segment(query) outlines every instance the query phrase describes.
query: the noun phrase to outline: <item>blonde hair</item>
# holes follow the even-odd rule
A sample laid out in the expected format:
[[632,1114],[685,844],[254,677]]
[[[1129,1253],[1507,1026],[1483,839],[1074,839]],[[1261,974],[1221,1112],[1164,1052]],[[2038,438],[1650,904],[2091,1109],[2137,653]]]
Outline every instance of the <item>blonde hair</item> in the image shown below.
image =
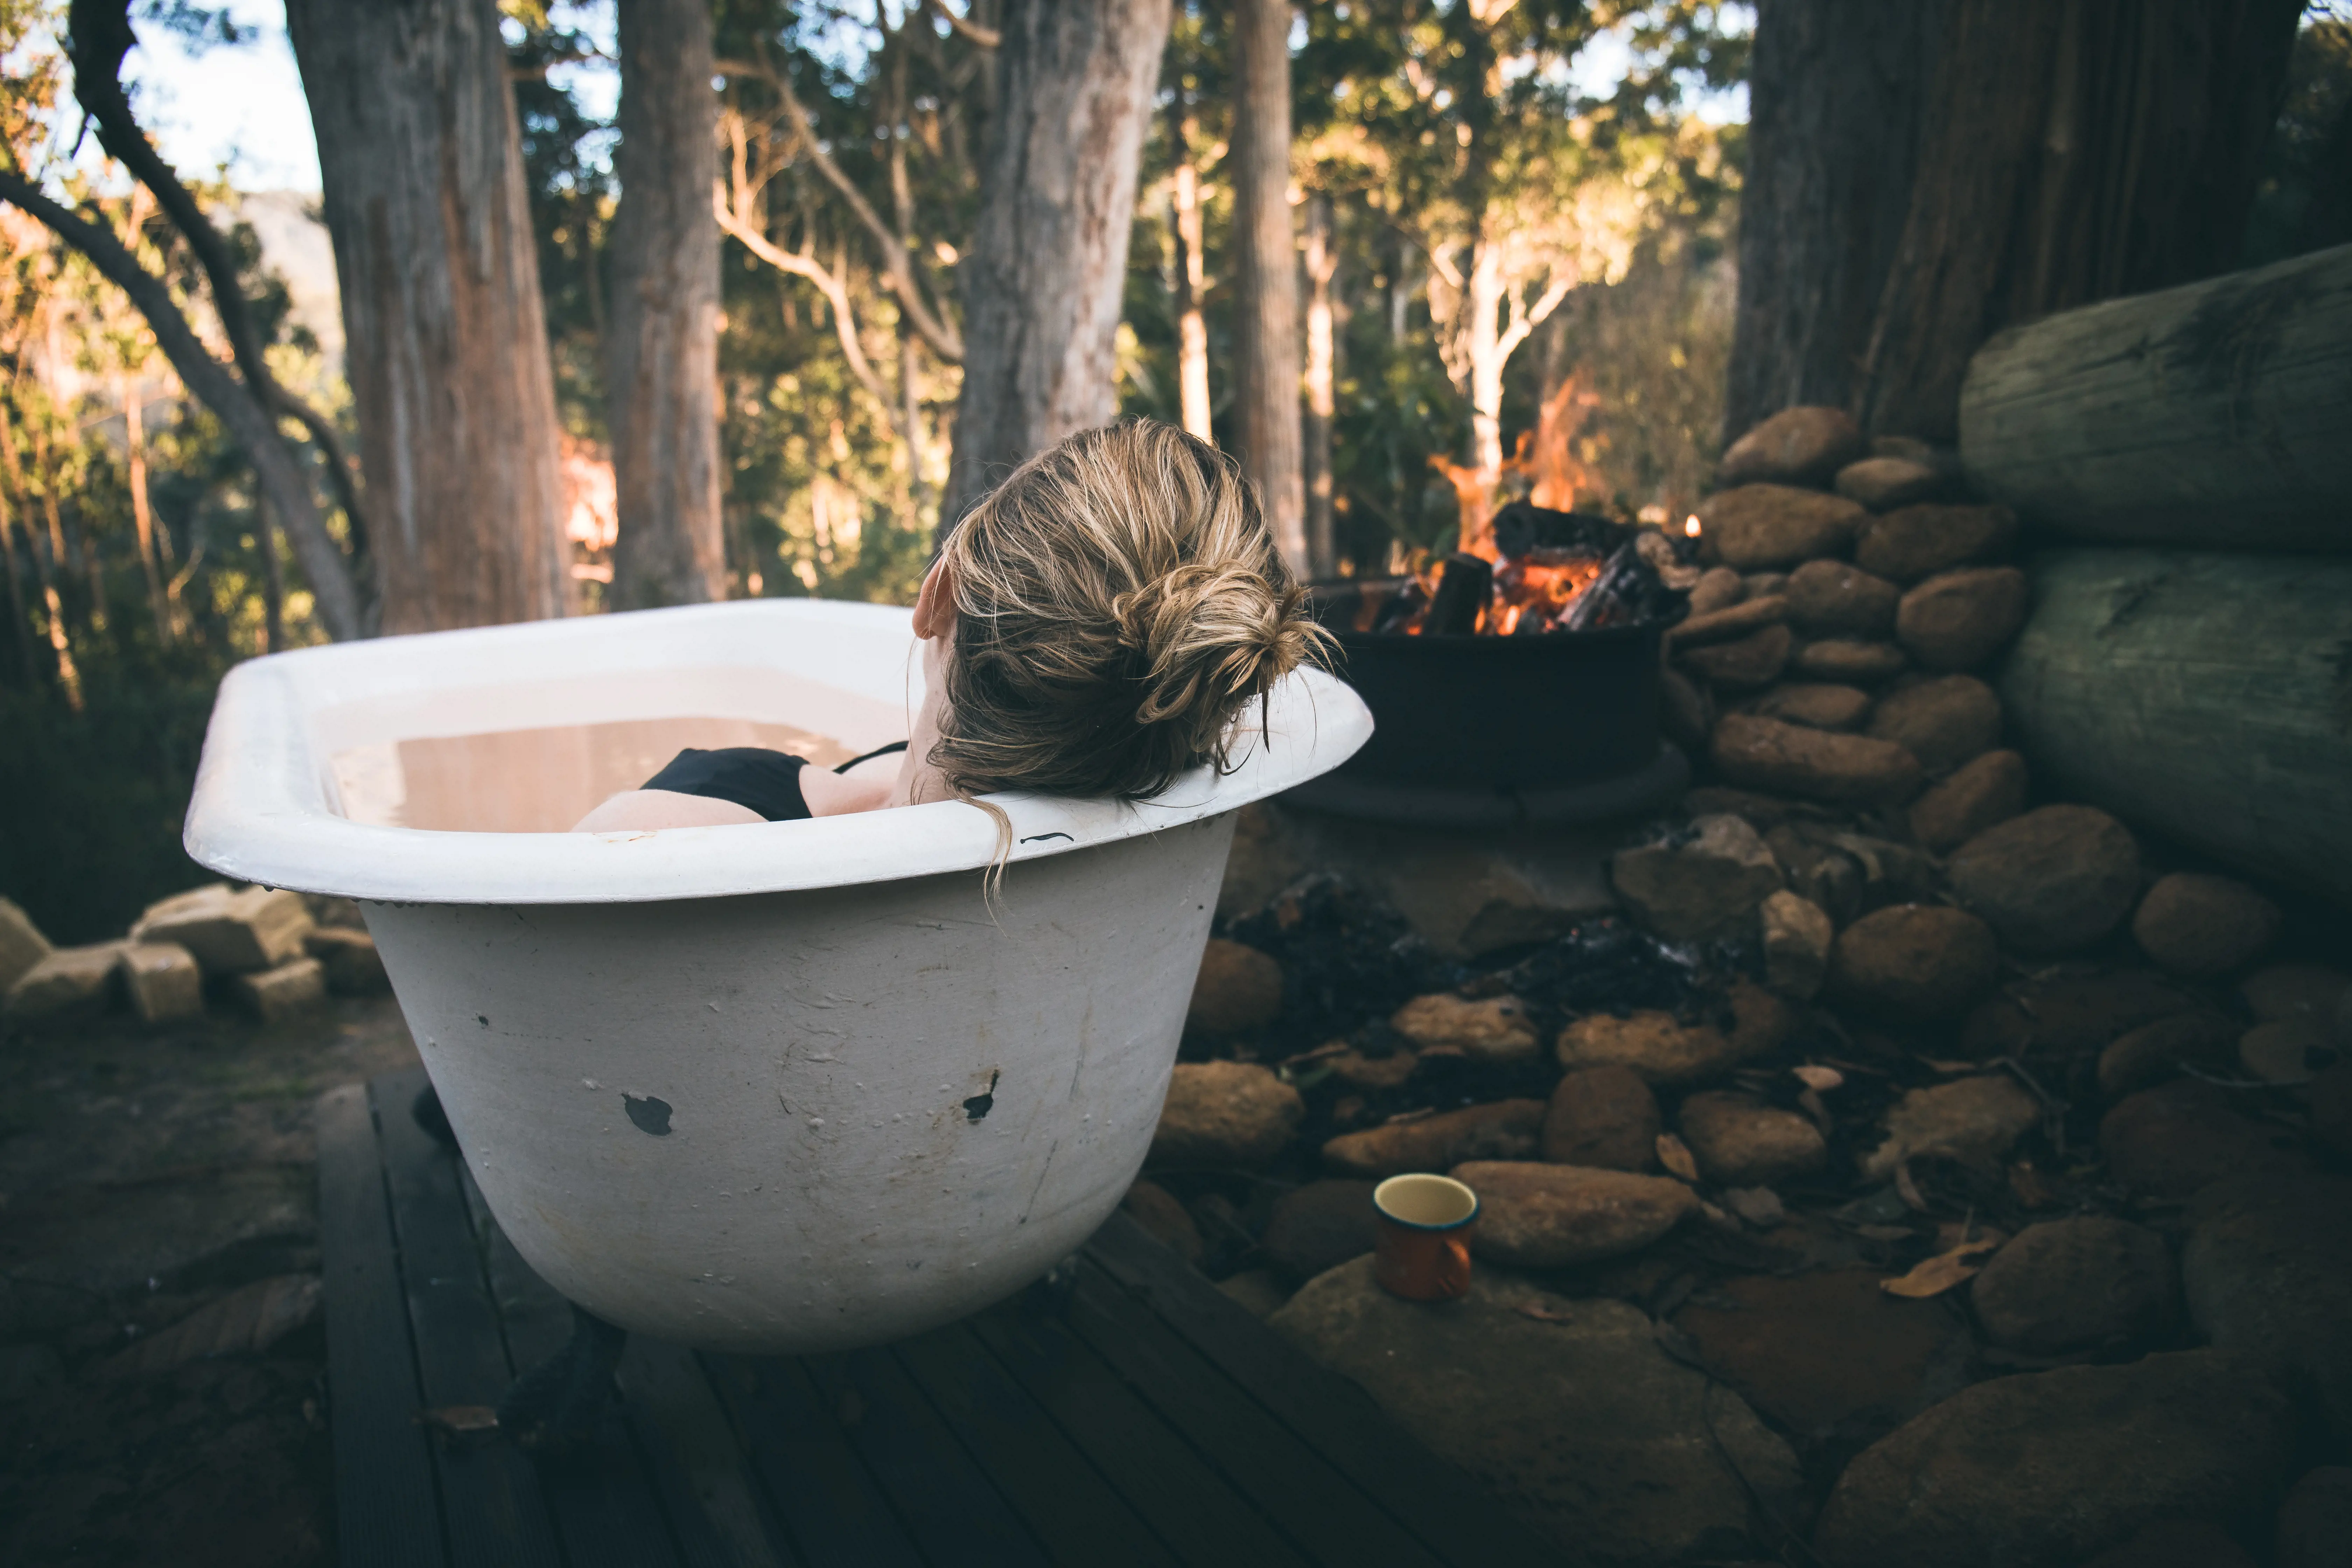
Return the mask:
[[1137,419],[1080,433],[1024,464],[956,526],[941,550],[951,576],[956,617],[940,740],[928,759],[962,797],[1000,789],[1136,801],[1161,793],[1179,775],[1204,763],[1227,770],[1237,715],[1302,663],[1320,661],[1330,638],[1307,613],[1307,594],[1274,549],[1255,490],[1231,458],[1168,424]]

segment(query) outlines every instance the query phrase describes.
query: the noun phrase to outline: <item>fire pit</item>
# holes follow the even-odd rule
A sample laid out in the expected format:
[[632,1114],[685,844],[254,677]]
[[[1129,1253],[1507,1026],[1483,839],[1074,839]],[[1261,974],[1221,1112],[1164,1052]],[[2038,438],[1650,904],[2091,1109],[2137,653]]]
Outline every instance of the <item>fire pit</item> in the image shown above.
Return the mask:
[[1496,515],[1486,553],[1459,552],[1420,576],[1325,584],[1316,589],[1317,616],[1336,636],[1343,657],[1339,671],[1370,706],[1378,724],[1370,742],[1345,766],[1290,793],[1296,803],[1347,817],[1457,826],[1595,821],[1641,811],[1675,795],[1688,780],[1688,762],[1658,733],[1660,642],[1665,627],[1684,613],[1684,595],[1668,582],[1685,571],[1666,536],[1586,514],[1544,510],[1520,502]]

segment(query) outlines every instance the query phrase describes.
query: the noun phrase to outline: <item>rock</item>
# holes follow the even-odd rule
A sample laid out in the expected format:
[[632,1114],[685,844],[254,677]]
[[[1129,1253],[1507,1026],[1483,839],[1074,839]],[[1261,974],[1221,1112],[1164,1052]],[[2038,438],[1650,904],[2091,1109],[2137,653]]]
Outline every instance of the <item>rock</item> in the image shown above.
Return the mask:
[[1321,1151],[1325,1166],[1341,1174],[1374,1178],[1413,1172],[1440,1172],[1468,1160],[1532,1160],[1538,1153],[1546,1103],[1532,1099],[1514,1099],[1393,1123],[1331,1139]]
[[1260,1168],[1283,1151],[1305,1111],[1298,1092],[1263,1066],[1230,1061],[1176,1064],[1146,1163],[1162,1168]]
[[1701,502],[1697,511],[1702,522],[1702,548],[1726,565],[1743,572],[1790,568],[1816,557],[1847,554],[1857,528],[1869,514],[1853,501],[1815,491],[1760,482],[1722,491]]
[[2182,1079],[2127,1096],[2105,1113],[2097,1138],[2113,1179],[2126,1187],[2161,1199],[2187,1199],[2222,1177],[2248,1172],[2275,1175],[2292,1174],[2308,1167],[2290,1131],[2257,1122],[2235,1110],[2227,1092],[2200,1079]]
[[2067,1568],[2095,1551],[2122,1542],[2154,1514],[2210,1521],[2235,1517],[2269,1496],[2293,1444],[2293,1413],[2252,1363],[2221,1351],[2200,1350],[2154,1355],[2124,1366],[2077,1366],[1978,1383],[1922,1414],[1855,1457],[1840,1479],[1821,1516],[1813,1545],[1829,1568],[1979,1568],[1991,1563]]
[[1750,825],[1736,816],[1705,816],[1691,824],[1696,837],[1633,847],[1616,852],[1610,863],[1612,885],[1637,925],[1669,942],[1693,942],[1734,935],[1752,930],[1757,905],[1783,884],[1780,869],[1770,850]]
[[2022,572],[2008,567],[1969,569],[1939,574],[1917,584],[1904,595],[1896,613],[1896,638],[1907,654],[1926,668],[1945,671],[1965,670],[1983,664],[2006,647],[2024,624],[2028,597],[2027,581]]
[[131,1007],[144,1024],[159,1025],[200,1016],[204,1009],[202,973],[194,959],[185,949],[171,943],[125,943],[121,950],[120,971]]
[[2029,954],[2065,952],[2095,942],[2117,926],[2136,903],[2139,889],[2139,857],[2136,841],[2119,821],[2091,806],[2063,805],[2042,807],[1981,832],[1951,855],[1947,867],[1951,887],[1960,901],[1990,922],[2004,942]]
[[1769,897],[1759,908],[1768,987],[1780,994],[1796,1002],[1809,1001],[1820,989],[1828,972],[1835,931],[1830,917],[1819,905],[1793,892],[1783,890]]
[[2015,515],[2003,506],[1912,505],[1863,522],[1856,537],[1854,557],[1861,569],[1898,584],[1911,584],[1969,563],[1998,558],[2005,553],[2018,529]]
[[1990,827],[2021,814],[2025,805],[2028,779],[2024,758],[2015,751],[1993,751],[1975,758],[1923,793],[1909,807],[1909,820],[1914,838],[1931,852],[1945,854]]
[[1196,1223],[1180,1201],[1158,1184],[1144,1179],[1133,1183],[1119,1205],[1143,1228],[1192,1267],[1198,1268],[1206,1250]]
[[225,883],[198,888],[152,905],[131,929],[134,942],[176,943],[190,952],[206,974],[235,974],[271,969],[303,956],[303,941],[314,922],[301,893],[254,886],[233,890]]
[[1310,1183],[1276,1198],[1260,1245],[1277,1278],[1294,1287],[1375,1248],[1380,1221],[1372,1196],[1376,1182],[1327,1179]]
[[1688,602],[1689,620],[1696,621],[1739,603],[1747,595],[1746,584],[1739,574],[1728,567],[1717,566],[1706,569],[1690,593]]
[[2341,1058],[2329,1028],[2319,1021],[2306,1016],[2261,1023],[2240,1037],[2237,1058],[2245,1076],[2266,1082],[2285,1085],[2305,1084],[2319,1071],[2334,1065]]
[[1827,731],[1850,731],[1858,728],[1870,710],[1871,698],[1853,687],[1816,683],[1797,683],[1779,686],[1756,700],[1750,710],[1759,716]]
[[1896,688],[1880,698],[1865,733],[1901,745],[1916,756],[1929,774],[1944,774],[1991,749],[2000,740],[2002,714],[1998,698],[1986,683],[1966,675],[1949,675]]
[[2190,1066],[2226,1076],[2233,1068],[2239,1026],[2215,1012],[2193,1011],[2172,1015],[2128,1030],[2114,1038],[2100,1054],[2096,1077],[2102,1095],[2111,1100],[2170,1079]]
[[2153,962],[2172,973],[2197,977],[2217,975],[2238,968],[2258,955],[2277,934],[2282,916],[2277,905],[2243,883],[2226,877],[2174,872],[2158,879],[2141,900],[2132,921],[2133,936]]
[[2279,1376],[2284,1385],[2302,1392],[2326,1416],[2336,1452],[2352,1435],[2352,1335],[2345,1331],[2352,1308],[2352,1175],[2308,1175],[2292,1179],[2255,1173],[2232,1175],[2204,1187],[2190,1204],[2181,1261],[2184,1298],[2193,1323],[2217,1349],[2242,1353]]
[[1648,1172],[1654,1164],[1656,1137],[1663,1130],[1663,1120],[1654,1095],[1640,1075],[1622,1065],[1607,1065],[1566,1072],[1553,1090],[1541,1131],[1541,1158],[1549,1163],[1594,1169]]
[[2095,1052],[2123,1034],[2143,1025],[2195,1008],[2195,998],[2154,972],[2063,968],[2011,985],[1973,1010],[1961,1032],[1960,1051],[1972,1059],[2034,1055],[2072,1057]]
[[1469,1295],[1456,1301],[1423,1305],[1398,1300],[1376,1286],[1370,1258],[1359,1258],[1315,1279],[1267,1321],[1318,1361],[1362,1384],[1389,1415],[1442,1458],[1468,1471],[1489,1494],[1536,1521],[1570,1563],[1655,1564],[1717,1557],[1720,1543],[1746,1539],[1751,1507],[1742,1479],[1777,1504],[1801,1482],[1793,1455],[1743,1403],[1663,1352],[1643,1313],[1617,1300],[1560,1299],[1487,1267],[1475,1269]]
[[160,1332],[139,1341],[101,1363],[101,1373],[111,1378],[162,1373],[199,1359],[266,1351],[280,1340],[316,1320],[323,1305],[323,1280],[316,1273],[273,1276],[242,1287]]
[[267,1026],[285,1022],[323,1004],[326,994],[324,966],[315,959],[301,956],[267,970],[232,974],[229,986],[230,994],[256,1020]]
[[1791,890],[1823,910],[1834,925],[1850,922],[1864,911],[1864,868],[1855,856],[1806,830],[1813,825],[1791,821],[1772,829],[1767,839],[1789,879]]
[[355,900],[342,897],[305,892],[304,901],[317,925],[325,928],[362,931],[366,930],[363,913]]
[[0,1344],[0,1407],[14,1405],[39,1393],[64,1387],[68,1380],[63,1362],[52,1346],[42,1344]]
[[1815,680],[1858,685],[1874,685],[1893,678],[1907,668],[1908,660],[1902,649],[1889,643],[1834,637],[1809,643],[1794,651],[1789,667],[1797,673]]
[[1668,1177],[1535,1163],[1479,1161],[1457,1165],[1448,1173],[1477,1193],[1481,1208],[1473,1237],[1474,1254],[1490,1261],[1527,1268],[1557,1268],[1596,1261],[1638,1250],[1662,1237],[1698,1205],[1696,1196],[1684,1184]]
[[2305,1473],[2290,1489],[2278,1512],[2274,1535],[2277,1568],[2344,1568],[2347,1559],[2347,1543],[2352,1542],[2352,1467],[2320,1466]]
[[8,989],[0,1011],[11,1023],[22,1026],[66,1026],[103,1013],[111,997],[112,984],[126,943],[109,942],[80,947],[53,948],[22,973]]
[[1770,1105],[1749,1095],[1727,1091],[1706,1091],[1686,1097],[1678,1111],[1678,1129],[1706,1180],[1718,1186],[1771,1186],[1820,1169],[1827,1160],[1827,1146],[1819,1130],[1806,1116]]
[[1901,801],[1916,789],[1922,774],[1918,761],[1901,746],[1860,736],[1832,733],[1746,714],[1728,714],[1718,722],[1712,742],[1712,757],[1717,770],[1733,784],[1843,805],[1883,804]]
[[373,938],[367,932],[341,927],[320,927],[310,931],[305,939],[306,951],[323,964],[328,989],[335,994],[351,995],[382,994],[390,989],[388,977]]
[[1942,1155],[1981,1166],[1991,1166],[2004,1158],[2019,1138],[2041,1123],[2042,1107],[2036,1099],[2006,1074],[1962,1078],[1946,1084],[1906,1091],[1886,1116],[1886,1140],[1861,1163],[1864,1175],[1874,1182],[1891,1176],[1905,1159],[1925,1155]]
[[1861,457],[1866,449],[1864,435],[1853,416],[1838,407],[1797,406],[1784,409],[1758,424],[1726,448],[1718,471],[1721,482],[1727,486],[1762,481],[1793,484],[1822,483]]
[[2203,1521],[2166,1519],[2147,1523],[2122,1543],[2084,1561],[2081,1568],[2258,1568],[2253,1560],[2220,1527]]
[[[1780,677],[1793,645],[1793,637],[1786,625],[1773,624],[1735,641],[1686,648],[1677,654],[1677,662],[1688,674],[1706,680],[1712,685],[1734,690],[1754,690],[1769,685]],[[1749,606],[1743,605],[1720,614],[1730,616],[1745,611]]]
[[1696,612],[1665,631],[1663,638],[1669,647],[1685,649],[1727,642],[1781,623],[1787,618],[1789,601],[1782,595],[1748,596],[1704,615]]
[[2314,1142],[2343,1161],[2352,1162],[2352,1061],[2343,1061],[2315,1076],[2307,1091],[2310,1107],[2309,1128]]
[[1261,1028],[1274,1022],[1282,1011],[1284,975],[1277,960],[1257,949],[1223,939],[1212,938],[1206,944],[1188,1008],[1186,1026],[1213,1034],[1229,1034]]
[[1321,1065],[1328,1068],[1332,1077],[1354,1089],[1371,1091],[1395,1088],[1409,1079],[1420,1065],[1418,1057],[1410,1049],[1399,1047],[1383,1057],[1369,1056],[1353,1047],[1322,1059]]
[[1677,670],[1664,668],[1660,671],[1660,721],[1667,738],[1688,752],[1704,752],[1715,721],[1711,700],[1699,687]]
[[1666,1011],[1642,1010],[1623,1018],[1599,1013],[1572,1021],[1560,1036],[1555,1050],[1563,1066],[1571,1069],[1611,1065],[1628,1067],[1654,1087],[1677,1087],[1704,1081],[1780,1044],[1795,1028],[1796,1017],[1778,997],[1743,980],[1733,983],[1728,1000],[1736,1018],[1728,1034],[1711,1022],[1685,1026]]
[[9,900],[0,897],[0,995],[5,995],[19,978],[53,950],[51,944],[21,908]]
[[1531,1059],[1539,1053],[1538,1040],[1524,1003],[1510,995],[1468,1000],[1447,993],[1414,997],[1397,1011],[1390,1019],[1390,1026],[1421,1049],[1439,1047],[1457,1049],[1475,1061],[1502,1062]]
[[1693,1341],[1706,1367],[1769,1418],[1803,1436],[1823,1436],[1863,1416],[1885,1421],[1908,1417],[1937,1395],[1958,1337],[1964,1344],[1966,1334],[1936,1302],[1898,1298],[1878,1288],[1884,1276],[1873,1269],[1842,1268],[1791,1275],[1735,1275],[1714,1281],[1675,1313],[1672,1322]]
[[2352,1001],[2352,976],[2320,965],[2271,965],[2247,977],[2240,988],[2241,994],[2260,1022],[2303,1016],[2325,1021],[2335,1017],[2345,1004]]
[[1852,636],[1866,638],[1884,638],[1894,632],[1901,590],[1892,584],[1841,561],[1815,560],[1800,566],[1790,574],[1785,601],[1788,617],[1801,629],[1815,637]]
[[2000,973],[1998,947],[1990,926],[1963,910],[1937,905],[1902,904],[1867,913],[1837,935],[1830,963],[1829,988],[1832,999],[1874,1020],[1902,1025],[1925,1025],[1958,1016],[1992,987]]
[[1993,1342],[2033,1356],[2054,1356],[2088,1349],[2122,1347],[2154,1338],[2170,1324],[2176,1296],[2171,1252],[2163,1237],[2139,1226],[2103,1215],[2079,1215],[2031,1225],[2004,1245],[1969,1284],[1977,1321]]
[[1950,483],[1947,472],[1936,465],[1904,457],[1870,457],[1849,464],[1835,474],[1834,486],[1836,492],[1876,512],[1930,499]]
[[1747,597],[1751,598],[1773,596],[1784,596],[1790,575],[1786,572],[1768,571],[1746,574],[1742,579]]
[[1217,1289],[1261,1320],[1267,1318],[1288,1300],[1290,1293],[1269,1269],[1251,1269],[1235,1274],[1217,1283]]

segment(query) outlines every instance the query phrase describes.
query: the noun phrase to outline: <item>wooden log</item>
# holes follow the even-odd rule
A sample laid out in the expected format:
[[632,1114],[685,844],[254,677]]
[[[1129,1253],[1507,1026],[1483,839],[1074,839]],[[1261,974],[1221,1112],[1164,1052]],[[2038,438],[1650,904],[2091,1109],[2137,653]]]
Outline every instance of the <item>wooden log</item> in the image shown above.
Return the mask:
[[2352,904],[2352,561],[2172,551],[2078,548],[2042,552],[2027,563],[2035,606],[1998,680],[2013,730],[2044,791],[2100,805],[2133,822],[2252,870]]
[[2083,541],[2195,547],[2352,552],[2352,245],[2203,282],[2064,312],[1997,334],[1973,359],[1960,398],[1960,447],[1972,483],[2031,520]]

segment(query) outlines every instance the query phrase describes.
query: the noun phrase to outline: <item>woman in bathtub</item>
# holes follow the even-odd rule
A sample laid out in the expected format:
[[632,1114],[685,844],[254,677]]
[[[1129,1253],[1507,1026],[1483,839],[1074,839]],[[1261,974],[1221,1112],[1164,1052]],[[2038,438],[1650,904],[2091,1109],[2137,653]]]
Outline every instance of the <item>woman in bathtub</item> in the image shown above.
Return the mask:
[[819,817],[1012,790],[1077,797],[1148,798],[1201,763],[1224,765],[1240,714],[1301,663],[1317,658],[1328,639],[1274,548],[1255,491],[1231,459],[1174,426],[1135,419],[1076,435],[1024,464],[954,528],[922,584],[912,624],[921,642],[928,694],[894,769],[877,752],[829,773],[788,754],[754,748],[685,752],[638,789],[614,795],[577,824],[575,831],[641,830]]

